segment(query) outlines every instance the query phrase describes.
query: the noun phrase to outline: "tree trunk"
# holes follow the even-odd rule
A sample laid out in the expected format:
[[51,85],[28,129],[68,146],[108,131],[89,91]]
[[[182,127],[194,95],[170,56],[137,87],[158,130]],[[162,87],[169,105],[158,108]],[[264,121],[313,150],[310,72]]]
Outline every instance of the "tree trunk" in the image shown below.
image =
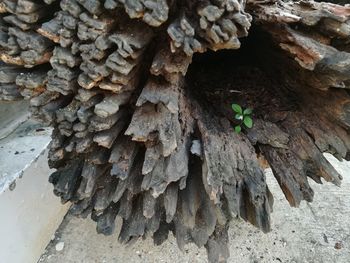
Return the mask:
[[[228,258],[227,237],[228,224],[233,217],[240,217],[265,231],[269,231],[273,199],[266,183],[263,171],[267,162],[291,206],[298,206],[302,200],[312,201],[314,195],[307,178],[320,183],[324,180],[340,185],[341,177],[321,153],[329,152],[339,159],[350,159],[350,7],[313,1],[251,0],[211,0],[197,1],[153,0],[3,0],[0,4],[0,90],[0,98],[7,100],[30,98],[32,115],[54,128],[49,155],[49,166],[58,170],[49,177],[55,192],[65,202],[72,202],[71,212],[78,216],[91,218],[97,222],[97,232],[107,234],[113,233],[116,215],[122,217],[123,223],[119,239],[124,244],[149,234],[158,245],[166,240],[169,232],[173,232],[181,249],[188,241],[207,248],[210,262],[223,262]],[[235,117],[231,107],[232,102],[253,109],[254,126],[239,133],[234,132]],[[347,1],[331,1],[342,5]]]

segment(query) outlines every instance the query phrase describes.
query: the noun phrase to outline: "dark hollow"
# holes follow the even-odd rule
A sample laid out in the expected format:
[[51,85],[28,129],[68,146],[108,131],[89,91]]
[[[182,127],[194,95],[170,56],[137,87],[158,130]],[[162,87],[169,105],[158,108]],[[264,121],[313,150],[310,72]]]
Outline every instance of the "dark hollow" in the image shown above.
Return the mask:
[[[297,95],[290,89],[278,70],[288,70],[288,68],[280,69],[278,62],[266,58],[269,54],[278,52],[268,35],[258,29],[254,29],[248,37],[241,40],[242,44],[240,49],[236,50],[225,50],[216,52],[210,51],[203,54],[195,55],[186,77],[186,91],[190,97],[198,102],[204,110],[211,111],[216,115],[226,116],[231,121],[234,116],[230,105],[234,103],[241,105],[244,109],[248,107],[254,109],[254,118],[264,118],[272,112],[281,111],[289,111],[297,109],[296,99]],[[279,54],[274,54],[269,57],[272,57]]]

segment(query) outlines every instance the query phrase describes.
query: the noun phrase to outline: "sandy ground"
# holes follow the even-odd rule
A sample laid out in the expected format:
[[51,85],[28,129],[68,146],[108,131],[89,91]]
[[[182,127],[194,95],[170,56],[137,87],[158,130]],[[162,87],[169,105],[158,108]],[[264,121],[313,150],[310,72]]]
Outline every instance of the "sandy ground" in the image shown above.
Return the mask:
[[[272,217],[272,232],[264,234],[252,226],[238,219],[232,222],[230,230],[230,257],[229,262],[249,263],[272,262],[291,262],[302,263],[311,262],[320,263],[325,262],[350,263],[350,163],[336,161],[333,157],[329,159],[344,177],[341,189],[328,183],[320,186],[310,181],[315,191],[314,203],[303,202],[299,209],[290,208],[271,172],[267,171],[267,180],[275,199],[274,210]],[[96,234],[94,222],[80,219],[67,215],[61,226],[39,261],[43,263],[110,263],[129,262],[133,263],[140,262],[192,263],[207,262],[206,252],[203,248],[199,249],[193,245],[186,247],[185,251],[181,251],[177,248],[175,239],[171,236],[162,246],[154,247],[151,239],[141,240],[130,246],[126,247],[119,244],[117,240],[117,234],[107,237]]]

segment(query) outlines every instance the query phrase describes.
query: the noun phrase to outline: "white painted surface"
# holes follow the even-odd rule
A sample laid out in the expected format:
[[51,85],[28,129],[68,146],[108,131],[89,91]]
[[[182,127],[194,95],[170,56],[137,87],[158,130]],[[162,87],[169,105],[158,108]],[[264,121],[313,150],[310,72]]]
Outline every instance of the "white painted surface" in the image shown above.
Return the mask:
[[[48,175],[52,172],[47,165],[47,158],[46,153],[44,153],[24,171],[22,178],[17,179],[15,188],[12,192],[8,189],[0,195],[0,263],[32,263],[37,262],[41,254],[51,239],[55,231],[61,222],[68,208],[68,205],[62,206],[58,198],[53,195],[52,190],[52,186],[48,181]],[[31,142],[35,146],[35,139]]]
[[14,182],[21,176],[23,172],[42,152],[48,146],[50,139],[51,129],[42,127],[39,123],[32,120],[28,120],[16,127],[16,130],[6,137],[0,140],[0,194],[6,190]]
[[22,102],[8,103],[0,102],[0,109],[0,263],[33,263],[37,261],[62,220],[69,206],[62,206],[58,198],[53,195],[51,186],[48,182],[48,177],[53,171],[49,169],[45,150],[50,141],[51,129],[42,127],[39,123],[28,119],[29,112],[27,103]]

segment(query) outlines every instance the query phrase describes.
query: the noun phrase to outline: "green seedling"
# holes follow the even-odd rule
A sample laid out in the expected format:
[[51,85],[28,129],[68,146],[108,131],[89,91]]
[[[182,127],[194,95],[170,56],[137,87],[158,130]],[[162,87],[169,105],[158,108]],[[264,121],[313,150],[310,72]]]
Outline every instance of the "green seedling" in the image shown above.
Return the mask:
[[253,124],[253,121],[251,116],[252,112],[252,109],[248,108],[247,108],[243,110],[241,106],[237,104],[232,104],[232,109],[235,113],[235,118],[238,122],[239,120],[239,124],[234,127],[236,133],[240,133],[242,129],[242,126],[248,128],[252,128]]

